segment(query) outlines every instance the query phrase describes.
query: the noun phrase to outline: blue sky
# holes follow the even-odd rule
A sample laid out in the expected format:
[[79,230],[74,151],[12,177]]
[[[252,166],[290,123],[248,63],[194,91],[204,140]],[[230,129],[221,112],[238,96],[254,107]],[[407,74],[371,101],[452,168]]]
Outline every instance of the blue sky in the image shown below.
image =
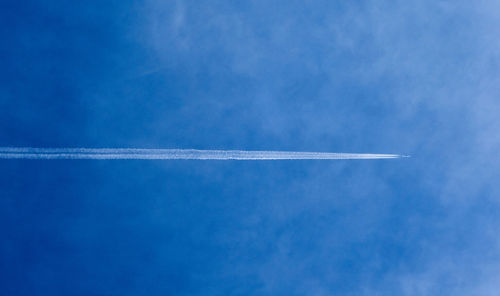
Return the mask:
[[141,1],[4,1],[0,6],[0,146],[63,147],[123,147],[270,150],[412,154],[412,158],[393,160],[307,161],[170,161],[0,160],[0,290],[7,295],[124,295],[151,294],[184,295],[497,295],[500,270],[500,192],[496,184],[499,179],[500,113],[500,20],[497,1],[318,1]]

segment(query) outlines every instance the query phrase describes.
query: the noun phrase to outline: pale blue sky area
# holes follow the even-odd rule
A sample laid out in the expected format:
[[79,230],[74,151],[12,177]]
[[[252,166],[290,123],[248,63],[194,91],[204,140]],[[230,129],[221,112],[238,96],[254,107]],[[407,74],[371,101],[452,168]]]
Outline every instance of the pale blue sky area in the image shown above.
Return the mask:
[[500,191],[496,183],[500,178],[500,37],[499,1],[203,1],[6,1],[0,3],[0,147],[116,147],[268,150],[411,154],[412,158],[383,160],[289,161],[0,160],[0,294],[11,295],[497,295],[500,288]]

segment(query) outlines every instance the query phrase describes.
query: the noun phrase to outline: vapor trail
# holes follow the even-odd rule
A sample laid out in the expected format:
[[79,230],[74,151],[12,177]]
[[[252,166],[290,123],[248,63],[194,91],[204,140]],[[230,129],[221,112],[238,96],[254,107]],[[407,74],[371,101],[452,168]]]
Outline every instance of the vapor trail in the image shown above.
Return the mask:
[[392,154],[375,154],[341,153],[305,152],[271,151],[252,151],[230,150],[206,150],[184,149],[143,149],[121,148],[42,148],[20,147],[0,147],[0,159],[153,159],[165,160],[174,159],[213,160],[288,160],[325,159],[384,159],[406,157],[402,155]]

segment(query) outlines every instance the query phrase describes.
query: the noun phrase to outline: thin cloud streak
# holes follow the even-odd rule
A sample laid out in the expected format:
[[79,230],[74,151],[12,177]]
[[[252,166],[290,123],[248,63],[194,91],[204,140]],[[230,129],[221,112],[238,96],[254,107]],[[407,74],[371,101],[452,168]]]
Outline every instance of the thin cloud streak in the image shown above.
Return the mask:
[[0,159],[134,159],[167,160],[174,159],[197,160],[309,160],[316,159],[331,160],[354,159],[391,159],[404,157],[403,155],[393,154],[342,153],[306,152],[274,151],[253,151],[231,150],[207,150],[185,149],[146,149],[124,148],[42,148],[20,147],[0,147]]

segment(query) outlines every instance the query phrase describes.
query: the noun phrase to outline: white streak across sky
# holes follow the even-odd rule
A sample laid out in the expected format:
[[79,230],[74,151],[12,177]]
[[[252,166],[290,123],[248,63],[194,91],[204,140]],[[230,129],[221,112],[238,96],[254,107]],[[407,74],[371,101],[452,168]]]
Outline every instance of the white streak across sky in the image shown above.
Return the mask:
[[0,159],[134,159],[167,160],[181,159],[190,160],[309,160],[316,159],[331,160],[354,159],[389,159],[407,157],[403,155],[393,154],[342,153],[308,152],[272,151],[253,151],[231,150],[206,150],[184,149],[145,149],[123,148],[42,148],[20,147],[0,147]]

